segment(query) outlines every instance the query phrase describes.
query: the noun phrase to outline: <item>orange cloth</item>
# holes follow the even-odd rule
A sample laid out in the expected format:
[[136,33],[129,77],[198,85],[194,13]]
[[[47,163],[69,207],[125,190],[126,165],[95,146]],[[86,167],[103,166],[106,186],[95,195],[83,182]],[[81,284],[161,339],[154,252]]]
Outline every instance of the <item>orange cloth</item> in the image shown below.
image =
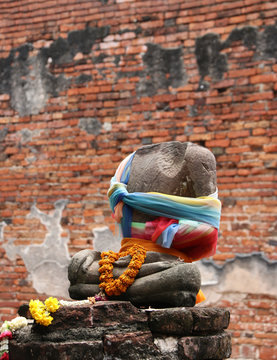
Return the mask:
[[196,304],[197,304],[205,300],[206,300],[206,298],[201,289],[200,289],[196,297]]
[[[140,245],[146,249],[146,251],[153,251],[155,252],[164,253],[175,256],[182,259],[183,260],[187,263],[191,263],[192,262],[190,258],[188,257],[182,252],[175,249],[169,248],[164,248],[157,244],[152,242],[152,241],[140,239],[132,238],[123,238],[121,242],[121,248],[119,252],[121,252],[126,251],[126,250],[134,245]],[[206,299],[201,289],[200,289],[196,297],[196,304],[200,303]]]
[[121,247],[120,252],[125,251],[134,245],[140,245],[144,247],[147,251],[152,251],[162,253],[164,253],[175,256],[182,259],[183,260],[188,263],[192,262],[190,258],[188,257],[182,252],[178,250],[171,248],[165,248],[151,241],[142,239],[130,238],[124,238],[121,242]]

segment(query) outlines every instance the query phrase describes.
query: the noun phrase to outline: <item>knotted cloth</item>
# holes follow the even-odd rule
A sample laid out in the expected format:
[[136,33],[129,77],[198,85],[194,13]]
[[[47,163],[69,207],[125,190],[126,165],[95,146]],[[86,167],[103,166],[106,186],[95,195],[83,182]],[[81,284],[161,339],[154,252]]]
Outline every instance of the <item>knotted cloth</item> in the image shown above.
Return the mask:
[[[132,161],[136,153],[132,153],[120,164],[114,176],[111,180],[110,187],[108,194],[111,208],[114,214],[116,221],[121,223],[122,234],[124,238],[133,239],[149,240],[153,243],[155,251],[160,248],[167,249],[169,254],[171,249],[174,254],[178,253],[187,262],[191,262],[215,254],[221,210],[221,203],[217,198],[217,191],[213,194],[196,198],[191,198],[171,195],[154,192],[137,192],[129,193],[127,189]],[[133,209],[157,217],[155,220],[144,223],[133,222],[132,217]],[[147,250],[151,249],[150,243]]]

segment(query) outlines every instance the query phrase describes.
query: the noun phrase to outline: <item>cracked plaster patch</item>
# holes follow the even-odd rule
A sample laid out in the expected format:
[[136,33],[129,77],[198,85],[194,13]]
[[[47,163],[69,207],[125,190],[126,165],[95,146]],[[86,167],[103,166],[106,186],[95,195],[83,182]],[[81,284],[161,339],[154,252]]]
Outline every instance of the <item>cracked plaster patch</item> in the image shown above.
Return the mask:
[[168,92],[170,87],[176,88],[182,86],[186,83],[187,76],[183,64],[183,47],[169,48],[164,48],[159,45],[151,43],[148,43],[146,52],[143,56],[143,62],[146,68],[141,80],[137,87],[137,91],[140,96],[153,96],[160,89],[164,89],[165,92]]
[[79,127],[83,130],[90,134],[98,135],[100,133],[102,126],[101,122],[98,119],[94,118],[81,118],[79,121]]
[[[41,211],[33,204],[31,211],[26,218],[36,218],[46,227],[47,233],[42,244],[25,246],[21,245],[14,245],[14,239],[9,239],[7,243],[3,245],[7,255],[11,261],[15,261],[18,254],[23,260],[29,275],[29,278],[32,282],[34,287],[38,293],[43,293],[54,296],[69,297],[68,292],[69,282],[67,276],[67,270],[70,259],[67,244],[69,237],[62,236],[63,230],[60,224],[63,211],[67,203],[67,200],[60,200],[55,203],[55,209],[51,214],[47,214]],[[3,242],[3,231],[5,224],[1,222],[0,235]]]
[[109,33],[109,26],[104,26],[95,28],[87,27],[83,30],[69,32],[66,39],[60,37],[54,41],[47,47],[43,47],[38,50],[30,43],[26,43],[19,47],[11,49],[9,56],[5,58],[0,58],[0,94],[5,93],[10,94],[12,108],[18,112],[20,116],[25,116],[38,114],[47,103],[49,96],[58,96],[60,92],[67,89],[74,80],[80,83],[92,80],[91,76],[86,76],[81,73],[82,77],[77,79],[67,78],[63,72],[59,76],[52,75],[53,66],[70,63],[75,60],[75,55],[80,54],[83,58],[83,54],[87,55],[91,52],[93,44],[97,41],[102,41]]
[[202,281],[202,288],[207,299],[204,304],[204,306],[216,304],[216,302],[225,297],[227,292],[230,299],[230,293],[235,293],[239,297],[244,298],[248,293],[259,294],[265,294],[275,296],[277,296],[276,282],[277,272],[277,261],[270,261],[261,253],[253,253],[249,254],[237,254],[234,259],[228,260],[224,265],[220,266],[216,265],[212,260],[203,260],[196,263],[201,273]]
[[0,223],[0,240],[1,242],[4,241],[4,228],[7,224],[3,221]]
[[42,130],[34,130],[32,131],[27,128],[25,128],[19,131],[19,136],[22,144],[25,144],[31,141],[32,141],[33,137],[36,137],[40,135],[41,131]]
[[113,234],[108,227],[103,227],[101,228],[97,228],[93,229],[94,240],[93,241],[93,249],[97,251],[104,252],[102,251],[112,250],[116,252],[119,251],[121,245],[120,244],[120,237]]
[[112,124],[109,122],[105,122],[103,125],[104,130],[108,132],[112,130]]
[[258,27],[248,26],[233,29],[226,40],[222,41],[219,35],[215,33],[208,33],[203,36],[196,38],[195,48],[195,52],[199,73],[201,78],[199,84],[198,91],[206,91],[209,87],[209,83],[203,79],[208,75],[211,78],[216,81],[223,79],[224,73],[228,71],[228,55],[221,52],[231,46],[233,42],[241,41],[242,45],[253,51],[253,60],[266,60],[274,58],[277,58],[277,44],[276,40],[277,30],[277,25],[267,25],[261,32]]

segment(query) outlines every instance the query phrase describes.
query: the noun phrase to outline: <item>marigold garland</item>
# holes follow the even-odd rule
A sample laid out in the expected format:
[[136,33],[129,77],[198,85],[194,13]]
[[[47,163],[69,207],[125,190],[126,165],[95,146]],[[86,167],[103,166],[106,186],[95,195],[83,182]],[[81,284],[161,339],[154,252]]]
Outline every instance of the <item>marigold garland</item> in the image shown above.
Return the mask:
[[[126,251],[118,253],[111,251],[101,253],[101,260],[99,261],[100,283],[99,287],[105,291],[108,296],[117,296],[125,292],[133,283],[141,267],[145,260],[146,255],[146,251],[143,247],[138,245],[135,245]],[[130,255],[131,255],[131,259],[129,264],[127,268],[122,275],[120,275],[118,279],[113,279],[113,265],[119,258]]]
[[42,301],[36,300],[30,300],[29,304],[29,308],[31,315],[39,325],[48,326],[52,323],[54,317],[50,316],[50,312],[56,312],[60,306],[58,300],[55,298],[49,297],[51,298],[46,299],[44,305]]

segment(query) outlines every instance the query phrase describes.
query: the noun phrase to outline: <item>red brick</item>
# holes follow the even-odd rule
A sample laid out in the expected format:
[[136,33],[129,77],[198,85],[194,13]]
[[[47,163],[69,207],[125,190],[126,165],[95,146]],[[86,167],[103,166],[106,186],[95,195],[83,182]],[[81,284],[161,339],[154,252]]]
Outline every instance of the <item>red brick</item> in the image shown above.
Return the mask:
[[277,152],[277,144],[272,144],[268,145],[264,145],[264,151],[267,152]]
[[156,109],[156,105],[154,104],[139,104],[137,105],[133,105],[132,110],[136,112],[151,111],[155,110]]
[[225,253],[223,254],[217,254],[213,256],[214,260],[218,260],[222,261],[222,260],[224,261],[228,259],[233,259],[235,257],[234,254],[231,254]]
[[219,89],[232,87],[235,83],[236,82],[232,79],[227,79],[220,81],[214,84],[213,83],[213,88]]
[[238,131],[229,131],[228,133],[228,137],[231,138],[241,138],[250,136],[250,131],[248,130],[240,130]]
[[5,153],[8,154],[15,154],[19,152],[19,149],[15,147],[8,147],[5,149]]
[[273,73],[269,73],[271,74],[262,74],[254,76],[253,75],[250,79],[250,83],[254,84],[261,83],[269,83],[271,82],[275,83],[277,79],[277,74]]
[[228,147],[230,143],[230,140],[228,139],[219,139],[221,140],[216,140],[206,141],[206,146],[210,148],[213,147]]
[[201,141],[205,141],[205,146],[207,146],[207,140],[211,140],[213,136],[211,133],[200,133],[198,134],[193,134],[188,136],[189,141],[194,142]]
[[277,358],[276,354],[277,352],[277,347],[272,346],[268,347],[262,346],[260,349],[260,355],[259,355],[261,360],[276,360]]
[[229,154],[243,153],[248,152],[250,151],[250,147],[248,146],[244,146],[240,147],[230,147],[226,149],[226,152]]
[[6,101],[10,100],[10,95],[8,94],[1,94],[0,97],[0,101]]
[[250,137],[246,139],[244,139],[244,143],[248,145],[256,145],[256,146],[268,144],[270,141],[270,139],[268,137],[264,136],[256,136],[254,137]]
[[216,97],[208,97],[206,101],[207,104],[215,104],[224,103],[228,103],[232,102],[232,97],[230,96],[220,96]]
[[144,29],[155,28],[163,27],[164,26],[164,22],[162,20],[158,20],[156,21],[152,21],[141,23],[141,27]]
[[251,102],[262,100],[268,100],[273,99],[274,96],[272,91],[268,92],[263,92],[247,96],[245,100]]
[[246,17],[245,15],[242,15],[238,16],[230,17],[229,22],[230,24],[243,23],[246,21]]

